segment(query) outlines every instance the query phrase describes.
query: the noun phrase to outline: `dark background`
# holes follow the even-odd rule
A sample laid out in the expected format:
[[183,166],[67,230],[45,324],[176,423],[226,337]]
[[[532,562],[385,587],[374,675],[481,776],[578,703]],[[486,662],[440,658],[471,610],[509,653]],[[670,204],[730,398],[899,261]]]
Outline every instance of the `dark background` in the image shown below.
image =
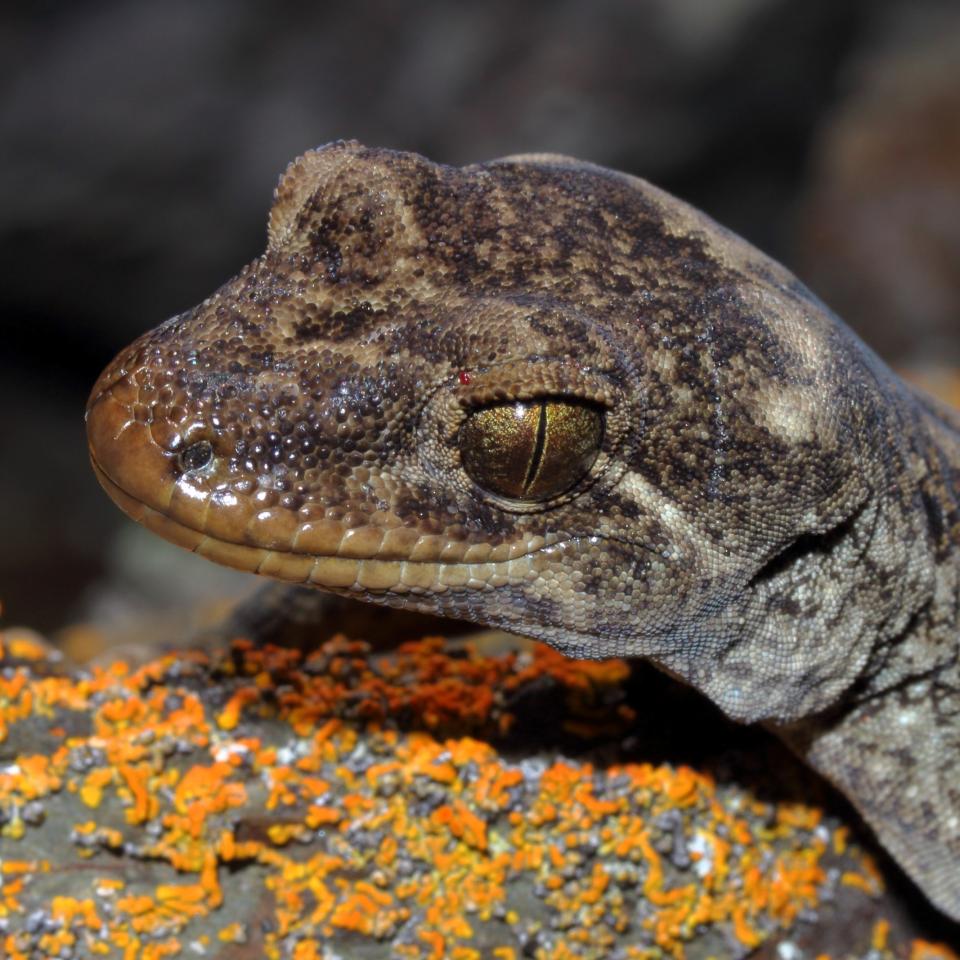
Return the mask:
[[133,609],[185,606],[208,594],[234,591],[238,580],[135,529],[101,494],[86,463],[83,423],[84,398],[101,367],[137,334],[197,302],[262,250],[272,188],[287,162],[306,148],[340,137],[416,151],[455,165],[522,151],[560,151],[642,175],[693,202],[790,266],[895,365],[950,391],[949,371],[960,362],[960,5],[954,0],[585,0],[469,3],[416,0],[344,3],[199,0],[57,3],[40,1],[0,14],[0,590],[6,620],[50,631],[75,621],[121,624]]

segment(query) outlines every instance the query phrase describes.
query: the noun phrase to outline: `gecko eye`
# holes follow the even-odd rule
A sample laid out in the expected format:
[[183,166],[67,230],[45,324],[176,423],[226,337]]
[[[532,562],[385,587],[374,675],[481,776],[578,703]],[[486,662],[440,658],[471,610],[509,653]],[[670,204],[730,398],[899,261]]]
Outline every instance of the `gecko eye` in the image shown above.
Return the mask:
[[462,462],[467,473],[480,487],[507,498],[537,502],[547,500],[570,489],[589,471],[599,451],[603,436],[603,414],[597,407],[581,401],[549,399],[491,405],[479,408],[470,413],[460,429],[459,440]]
[[213,456],[213,447],[208,441],[203,440],[192,444],[184,449],[178,456],[178,461],[182,470],[186,472],[199,470],[209,464]]

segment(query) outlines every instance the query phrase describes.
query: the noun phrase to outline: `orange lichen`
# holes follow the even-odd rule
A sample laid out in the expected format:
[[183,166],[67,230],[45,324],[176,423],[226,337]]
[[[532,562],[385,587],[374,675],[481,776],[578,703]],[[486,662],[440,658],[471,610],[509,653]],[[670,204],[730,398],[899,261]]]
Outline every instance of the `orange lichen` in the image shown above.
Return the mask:
[[[43,908],[52,925],[42,941],[24,931],[6,935],[0,953],[13,958],[69,948],[107,957],[156,958],[202,952],[214,943],[256,943],[264,957],[320,958],[331,937],[394,939],[393,954],[416,960],[517,960],[523,942],[543,938],[535,956],[548,960],[606,956],[619,942],[624,958],[684,957],[685,945],[705,929],[716,929],[751,949],[817,906],[826,881],[825,857],[845,855],[844,885],[873,896],[880,890],[877,870],[849,844],[844,828],[827,828],[819,809],[797,804],[768,804],[747,793],[731,806],[711,776],[690,767],[631,762],[602,767],[545,750],[529,764],[503,757],[492,744],[515,725],[506,703],[528,686],[554,685],[564,706],[563,728],[588,738],[625,727],[632,715],[615,694],[629,672],[624,662],[572,662],[545,647],[496,657],[447,653],[440,639],[406,645],[376,660],[365,645],[336,638],[302,661],[298,652],[237,642],[225,653],[166,656],[134,671],[121,664],[83,677],[34,677],[22,666],[0,677],[0,720],[8,734],[38,715],[61,729],[62,744],[48,754],[23,754],[0,773],[0,806],[10,813],[3,835],[12,840],[30,831],[20,812],[25,804],[72,793],[98,817],[71,825],[76,857],[96,857],[104,849],[165,868],[151,883],[104,876],[80,897],[53,895]],[[238,871],[255,864],[272,913],[263,929],[216,917]],[[14,917],[43,864],[4,857],[0,917]],[[502,940],[490,953],[478,949],[476,939],[484,924],[496,924]],[[536,899],[536,917],[527,917],[510,905],[515,888]],[[943,960],[951,955],[918,941],[911,960]],[[871,934],[874,950],[887,949],[890,929],[878,923]],[[206,939],[190,940],[189,930],[200,919],[215,926]],[[214,685],[218,694],[207,702],[202,691]]]
[[960,960],[960,955],[945,944],[928,942],[924,940],[915,940],[912,944],[908,960]]
[[841,883],[848,886],[855,887],[872,896],[877,895],[883,887],[877,884],[877,878],[865,870],[864,873],[848,871],[844,872],[841,876]]
[[882,918],[874,924],[871,940],[871,945],[874,950],[880,951],[884,950],[887,946],[890,930],[890,924],[888,920]]

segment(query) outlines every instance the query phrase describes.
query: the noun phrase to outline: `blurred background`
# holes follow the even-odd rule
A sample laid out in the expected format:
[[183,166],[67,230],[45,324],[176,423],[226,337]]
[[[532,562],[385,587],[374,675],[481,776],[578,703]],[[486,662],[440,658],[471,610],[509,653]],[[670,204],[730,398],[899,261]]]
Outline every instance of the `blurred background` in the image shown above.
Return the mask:
[[[246,588],[248,581],[168,546],[125,520],[100,491],[87,464],[83,427],[85,396],[102,366],[136,335],[200,300],[262,250],[271,190],[288,161],[309,147],[340,137],[422,152],[432,159],[457,164],[523,151],[561,151],[645,176],[703,209],[791,267],[894,365],[949,395],[960,358],[960,5],[954,0],[494,0],[479,5],[435,0],[255,3],[250,0],[93,0],[83,3],[38,2],[5,6],[0,19],[0,592],[5,620],[50,632],[89,622],[117,632],[142,610],[178,610]],[[82,657],[87,628],[74,626],[64,638]]]

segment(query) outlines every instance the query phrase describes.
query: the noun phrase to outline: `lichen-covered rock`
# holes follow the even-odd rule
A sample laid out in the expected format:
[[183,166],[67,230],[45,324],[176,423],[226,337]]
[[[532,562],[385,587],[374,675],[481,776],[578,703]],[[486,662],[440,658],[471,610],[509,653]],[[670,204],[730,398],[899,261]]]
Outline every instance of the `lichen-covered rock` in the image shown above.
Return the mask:
[[[540,646],[493,655],[433,639],[374,655],[366,644],[335,637],[309,654],[236,642],[229,649],[162,656],[137,669],[121,663],[82,674],[58,670],[47,649],[27,636],[0,635],[5,668],[0,679],[0,818],[0,953],[9,958],[65,957],[378,958],[480,960],[762,956],[793,960],[818,956],[944,960],[957,957],[885,890],[881,872],[836,816],[797,798],[799,773],[779,746],[752,733],[723,760],[709,745],[740,734],[701,705],[620,662],[576,663]],[[695,766],[663,760],[693,750]]]

